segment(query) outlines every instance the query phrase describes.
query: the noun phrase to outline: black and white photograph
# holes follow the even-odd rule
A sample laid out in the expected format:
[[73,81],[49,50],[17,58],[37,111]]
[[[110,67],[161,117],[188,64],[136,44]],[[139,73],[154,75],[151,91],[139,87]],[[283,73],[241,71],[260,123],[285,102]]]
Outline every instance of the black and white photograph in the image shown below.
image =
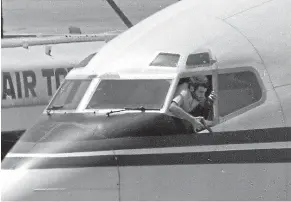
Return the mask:
[[1,0],[1,175],[1,201],[291,201],[291,0]]

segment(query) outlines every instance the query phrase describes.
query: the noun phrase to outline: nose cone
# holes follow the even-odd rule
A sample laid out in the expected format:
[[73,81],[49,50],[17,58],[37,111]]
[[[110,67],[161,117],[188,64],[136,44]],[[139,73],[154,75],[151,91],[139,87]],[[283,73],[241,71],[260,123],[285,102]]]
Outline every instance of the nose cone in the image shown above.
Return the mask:
[[118,160],[113,151],[118,149],[129,148],[135,145],[134,137],[138,137],[138,144],[144,144],[140,141],[140,137],[157,136],[181,133],[184,129],[183,124],[176,123],[172,117],[157,113],[129,113],[121,115],[115,114],[109,116],[77,115],[55,115],[52,117],[44,117],[33,127],[24,133],[24,134],[10,151],[2,163],[1,179],[2,183],[1,197],[3,201],[36,201],[40,200],[53,201],[74,201],[119,200],[119,173]]
[[112,200],[118,200],[118,193],[119,187],[117,167],[112,166],[110,167],[95,167],[73,168],[42,169],[26,169],[4,170],[1,171],[1,179],[2,183],[1,196],[1,201],[38,201],[42,200],[49,201],[69,201]]

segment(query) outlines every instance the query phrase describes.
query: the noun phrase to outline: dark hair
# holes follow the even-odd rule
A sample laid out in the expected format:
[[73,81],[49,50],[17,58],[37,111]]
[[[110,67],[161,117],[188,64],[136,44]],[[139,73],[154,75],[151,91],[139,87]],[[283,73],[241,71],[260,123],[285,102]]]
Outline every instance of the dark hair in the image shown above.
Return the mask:
[[190,78],[181,78],[178,83],[178,85],[185,83],[187,83],[187,84],[191,82]]
[[184,83],[187,83],[190,88],[190,85],[194,87],[194,91],[196,91],[197,90],[199,86],[201,86],[205,88],[209,89],[210,85],[209,87],[209,81],[207,77],[206,76],[198,75],[197,76],[182,78],[179,80],[178,85],[180,85]]
[[188,79],[192,82],[189,82],[189,85],[192,85],[194,87],[194,91],[196,91],[197,90],[199,86],[201,86],[207,89],[209,88],[209,84],[208,79],[206,76],[198,75],[200,76],[194,76],[190,79]]

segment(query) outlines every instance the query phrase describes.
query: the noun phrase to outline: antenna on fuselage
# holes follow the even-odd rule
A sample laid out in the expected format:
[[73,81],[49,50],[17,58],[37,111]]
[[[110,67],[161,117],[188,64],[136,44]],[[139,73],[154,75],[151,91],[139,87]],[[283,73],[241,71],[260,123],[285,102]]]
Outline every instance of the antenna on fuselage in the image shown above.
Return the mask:
[[3,26],[4,25],[3,18],[3,7],[2,0],[1,1],[1,39],[2,39],[4,35],[3,34],[4,29]]
[[129,28],[133,26],[133,25],[130,21],[121,10],[114,1],[115,0],[106,0],[108,3],[113,9],[121,19],[125,25]]

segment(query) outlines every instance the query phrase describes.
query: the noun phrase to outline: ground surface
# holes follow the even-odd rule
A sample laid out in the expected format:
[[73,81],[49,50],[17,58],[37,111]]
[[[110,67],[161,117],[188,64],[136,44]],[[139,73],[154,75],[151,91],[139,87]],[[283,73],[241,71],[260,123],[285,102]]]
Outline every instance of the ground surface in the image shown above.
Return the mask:
[[[113,10],[105,0],[3,0],[4,34],[29,33],[56,34],[61,34],[68,33],[68,26],[76,26],[80,27],[83,33],[97,33],[115,30],[124,30],[126,27]],[[177,2],[177,0],[114,0],[118,5],[134,24],[163,8],[173,3]]]

